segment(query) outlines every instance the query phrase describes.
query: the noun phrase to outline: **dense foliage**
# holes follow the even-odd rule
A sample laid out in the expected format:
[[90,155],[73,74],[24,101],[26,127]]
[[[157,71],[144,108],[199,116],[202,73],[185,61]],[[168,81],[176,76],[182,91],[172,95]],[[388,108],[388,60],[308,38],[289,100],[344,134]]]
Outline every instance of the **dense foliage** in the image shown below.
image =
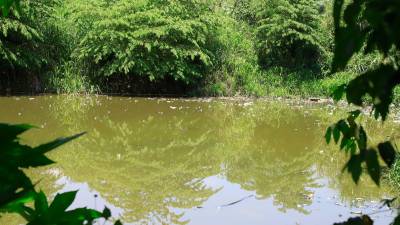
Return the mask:
[[29,67],[32,69],[41,67],[42,62],[41,58],[38,52],[39,43],[43,41],[43,37],[40,31],[38,31],[37,26],[33,21],[33,16],[30,10],[31,4],[26,2],[23,3],[20,11],[12,10],[9,16],[0,20],[0,62],[3,68],[15,69],[23,68],[27,69]]
[[91,29],[83,37],[73,54],[79,59],[90,62],[99,71],[98,75],[110,76],[116,74],[125,74],[146,77],[150,80],[162,79],[166,76],[170,76],[177,80],[182,80],[188,83],[195,81],[211,68],[214,60],[215,46],[213,38],[214,32],[213,17],[208,5],[200,0],[170,1],[136,1],[136,2],[121,0],[109,7],[105,2],[100,4],[96,10],[99,14],[91,25]]
[[318,67],[324,64],[322,61],[326,60],[329,34],[323,27],[321,16],[323,12],[319,12],[319,8],[318,1],[314,0],[266,0],[258,22],[257,33],[257,48],[261,65],[266,67],[271,66],[296,67],[303,66],[307,68]]
[[[22,37],[23,43],[18,41],[7,32],[7,38],[3,36],[0,40],[7,43],[7,47],[2,47],[3,60],[1,73],[9,75],[14,74],[16,78],[5,83],[13,90],[15,84],[24,80],[39,82],[36,89],[63,92],[99,92],[161,93],[170,92],[183,94],[210,95],[254,95],[279,94],[275,87],[289,85],[280,83],[283,75],[289,75],[299,81],[315,80],[322,73],[331,50],[329,26],[332,20],[322,4],[316,1],[260,0],[187,0],[183,1],[165,0],[118,1],[90,0],[55,1],[42,0],[38,1],[21,1],[21,12],[12,8],[10,17],[1,19],[3,26],[7,23],[21,28],[6,29]],[[18,69],[28,67],[30,71]],[[3,75],[0,80],[9,79]],[[28,79],[20,74],[29,75]],[[301,69],[300,73],[292,72]],[[288,83],[284,77],[283,83]]]

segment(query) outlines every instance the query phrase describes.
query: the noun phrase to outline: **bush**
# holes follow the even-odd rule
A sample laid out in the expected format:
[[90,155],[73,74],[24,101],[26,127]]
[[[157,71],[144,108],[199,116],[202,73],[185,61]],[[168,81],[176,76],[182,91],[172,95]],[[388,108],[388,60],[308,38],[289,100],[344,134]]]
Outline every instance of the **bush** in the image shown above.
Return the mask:
[[257,46],[260,65],[264,67],[277,66],[282,66],[288,68],[301,67],[305,68],[320,69],[326,62],[328,51],[327,47],[329,42],[330,30],[324,29],[317,0],[265,0],[263,9],[260,13],[260,18],[257,29]]
[[[151,81],[162,80],[166,77],[171,77],[175,80],[189,83],[195,83],[207,72],[211,69],[215,59],[216,44],[213,38],[215,28],[211,11],[207,4],[200,0],[171,0],[167,1],[151,0],[132,1],[126,0],[119,0],[110,5],[104,1],[100,2],[94,10],[98,13],[93,16],[93,21],[87,21],[86,27],[90,27],[83,37],[73,54],[77,59],[87,63],[92,75],[104,77],[125,74],[129,76],[136,76],[143,77]],[[80,8],[81,15],[93,14],[93,9],[85,14],[85,8]]]
[[13,91],[22,91],[26,92],[29,90],[38,92],[43,90],[42,81],[47,77],[43,76],[55,68],[68,54],[67,49],[69,45],[64,33],[57,24],[57,19],[53,17],[54,9],[61,3],[57,0],[38,0],[34,1],[21,1],[21,6],[19,11],[11,9],[9,16],[0,18],[0,64],[1,66],[0,75],[6,75],[0,77],[0,90],[4,91],[6,88]]
[[36,25],[33,21],[33,14],[29,13],[31,5],[30,3],[24,1],[21,5],[21,13],[15,10],[11,10],[9,16],[0,18],[0,64],[2,65],[2,69],[0,72],[4,73],[14,71],[17,69],[28,69],[28,67],[32,69],[39,69],[44,63],[42,59],[38,53],[39,49],[39,45],[43,40],[43,34],[38,30]]
[[205,89],[206,94],[221,96],[231,96],[236,94],[243,95],[263,95],[262,91],[261,82],[262,77],[261,72],[257,64],[257,58],[254,46],[254,36],[250,28],[246,23],[236,21],[228,16],[219,16],[219,23],[217,35],[218,41],[221,45],[218,54],[218,63],[214,65],[214,70],[206,76],[206,85]]

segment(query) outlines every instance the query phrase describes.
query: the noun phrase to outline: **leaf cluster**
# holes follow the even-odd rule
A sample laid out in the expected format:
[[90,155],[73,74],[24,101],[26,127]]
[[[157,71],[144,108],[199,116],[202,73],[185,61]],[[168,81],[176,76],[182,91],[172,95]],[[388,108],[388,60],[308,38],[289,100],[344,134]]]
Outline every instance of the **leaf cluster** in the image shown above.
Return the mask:
[[43,40],[41,32],[37,30],[35,25],[32,20],[32,17],[29,13],[30,7],[30,3],[26,2],[21,2],[19,9],[21,10],[11,9],[7,17],[0,17],[0,63],[6,67],[2,69],[11,68],[15,69],[22,68],[26,68],[30,67],[34,68],[38,68],[43,64],[41,57],[37,54],[39,45]]
[[357,184],[363,171],[364,163],[368,173],[374,182],[378,185],[380,184],[381,170],[381,166],[378,159],[378,153],[389,168],[394,163],[394,159],[396,156],[396,151],[393,145],[389,142],[380,143],[376,148],[369,148],[367,142],[368,138],[363,126],[357,123],[356,120],[361,113],[360,109],[355,111],[351,112],[346,120],[341,120],[329,127],[328,128],[325,135],[326,142],[330,143],[332,138],[337,145],[340,141],[340,149],[344,151],[351,156],[343,169],[348,171],[352,176],[355,183]]
[[93,65],[93,69],[103,76],[108,76],[122,74],[145,77],[150,80],[157,80],[168,77],[188,83],[194,82],[203,76],[213,66],[215,55],[215,44],[213,40],[215,25],[211,11],[207,3],[201,0],[190,0],[180,1],[170,0],[166,1],[154,0],[144,0],[135,2],[124,0],[117,0],[111,7],[102,2],[96,10],[98,14],[90,25],[91,29],[84,35],[73,55],[80,60],[86,61]]
[[[18,136],[34,127],[26,124],[13,125],[0,123],[0,213],[17,213],[27,221],[29,225],[58,224],[91,224],[95,219],[102,218],[107,219],[111,217],[111,211],[106,207],[102,213],[96,210],[84,208],[80,208],[69,210],[68,209],[74,200],[76,196],[77,191],[68,192],[57,194],[52,203],[48,204],[46,195],[42,192],[37,192],[34,187],[35,186],[30,179],[24,172],[23,169],[39,167],[55,163],[44,154],[62,145],[83,135],[83,133],[64,138],[60,138],[50,142],[34,147],[21,144]],[[32,208],[30,203],[34,203]]]
[[[400,26],[400,2],[393,0],[384,1],[372,0],[353,0],[348,4],[343,0],[335,0],[333,9],[335,40],[334,56],[332,64],[332,71],[335,72],[346,68],[351,58],[356,54],[360,52],[366,55],[377,52],[383,56],[378,66],[368,70],[355,78],[345,85],[339,86],[332,95],[337,102],[345,95],[348,103],[358,106],[363,106],[368,96],[372,101],[375,119],[382,118],[382,122],[387,119],[393,99],[393,91],[400,81],[399,61],[397,57],[400,46],[400,39],[398,27]],[[381,176],[381,167],[379,163],[378,154],[388,167],[392,167],[398,152],[396,147],[389,141],[380,143],[374,148],[367,147],[367,135],[362,126],[354,122],[354,111],[346,121],[342,120],[327,129],[326,140],[328,144],[332,135],[336,143],[342,135],[341,149],[350,149],[350,158],[345,167],[352,175],[353,179],[357,184],[362,172],[362,164],[366,164],[368,174],[378,186]],[[400,224],[399,216],[394,219],[393,224]],[[341,224],[358,224],[350,221]]]
[[293,0],[266,0],[263,9],[259,14],[260,19],[257,28],[257,47],[260,64],[265,67],[274,66],[280,66],[292,68],[295,67],[302,67],[311,68],[320,64],[318,63],[326,58],[328,49],[327,45],[329,34],[327,30],[323,28],[321,16],[318,9],[318,5],[317,1]]

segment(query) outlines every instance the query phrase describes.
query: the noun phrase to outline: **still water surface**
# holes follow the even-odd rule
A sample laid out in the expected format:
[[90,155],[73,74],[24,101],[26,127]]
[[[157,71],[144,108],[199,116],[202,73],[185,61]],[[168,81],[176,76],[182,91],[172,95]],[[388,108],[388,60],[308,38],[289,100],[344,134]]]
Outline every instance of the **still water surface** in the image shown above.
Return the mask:
[[[388,224],[393,216],[391,212],[378,213],[381,199],[395,195],[386,187],[376,188],[367,177],[363,177],[360,186],[355,186],[348,175],[340,172],[344,162],[343,154],[338,151],[336,146],[327,146],[323,140],[323,133],[328,124],[335,122],[344,112],[329,105],[306,105],[294,102],[255,100],[137,98],[97,96],[83,97],[60,96],[36,96],[32,97],[0,97],[0,121],[16,123],[29,123],[37,125],[39,129],[32,130],[22,136],[23,142],[34,145],[59,137],[87,131],[86,135],[48,155],[58,163],[49,167],[28,171],[35,180],[42,179],[38,186],[48,193],[54,194],[60,191],[80,190],[73,207],[87,206],[101,210],[105,204],[112,209],[113,215],[130,224],[196,224],[200,225],[271,224],[298,224],[319,225],[342,221],[361,212],[371,214],[378,224]],[[384,125],[363,119],[368,132],[372,134],[372,141],[391,135],[398,129],[398,125],[389,123]],[[21,221],[11,216],[0,218],[0,224],[17,224]],[[385,130],[379,133],[377,128]]]

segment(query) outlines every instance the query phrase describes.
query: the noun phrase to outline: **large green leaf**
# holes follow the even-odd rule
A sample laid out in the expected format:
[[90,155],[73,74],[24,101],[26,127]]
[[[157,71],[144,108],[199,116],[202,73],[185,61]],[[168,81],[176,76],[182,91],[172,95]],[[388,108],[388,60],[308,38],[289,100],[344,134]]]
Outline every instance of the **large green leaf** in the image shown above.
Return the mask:
[[1,139],[0,146],[0,151],[4,149],[3,143],[9,142],[15,140],[17,136],[23,133],[32,128],[34,128],[34,126],[27,124],[18,124],[14,125],[2,123],[0,123],[0,141]]
[[400,72],[396,70],[391,66],[387,65],[382,65],[376,69],[367,72],[359,76],[353,80],[349,83],[346,90],[346,94],[348,102],[360,106],[364,103],[363,102],[364,96],[368,95],[372,97],[374,107],[376,111],[382,118],[384,120],[386,119],[389,111],[389,107],[392,101],[393,95],[393,90],[395,86],[399,84],[400,80]]
[[389,168],[390,167],[394,164],[396,158],[397,152],[393,145],[389,142],[383,142],[385,143],[380,143],[378,146],[379,152],[381,157]]
[[375,183],[379,186],[380,182],[381,173],[381,169],[379,163],[377,154],[375,150],[374,149],[370,149],[365,152],[365,162],[366,160],[367,170],[369,175]]
[[349,160],[346,164],[344,168],[345,169],[352,175],[352,178],[355,183],[359,183],[358,182],[362,173],[362,165],[361,167],[362,161],[363,161],[361,156],[359,155],[352,155]]
[[78,191],[69,191],[71,192],[67,192],[59,194],[56,195],[52,203],[50,204],[49,209],[49,210],[52,215],[57,217],[58,215],[63,213],[73,202],[76,196],[77,192]]

